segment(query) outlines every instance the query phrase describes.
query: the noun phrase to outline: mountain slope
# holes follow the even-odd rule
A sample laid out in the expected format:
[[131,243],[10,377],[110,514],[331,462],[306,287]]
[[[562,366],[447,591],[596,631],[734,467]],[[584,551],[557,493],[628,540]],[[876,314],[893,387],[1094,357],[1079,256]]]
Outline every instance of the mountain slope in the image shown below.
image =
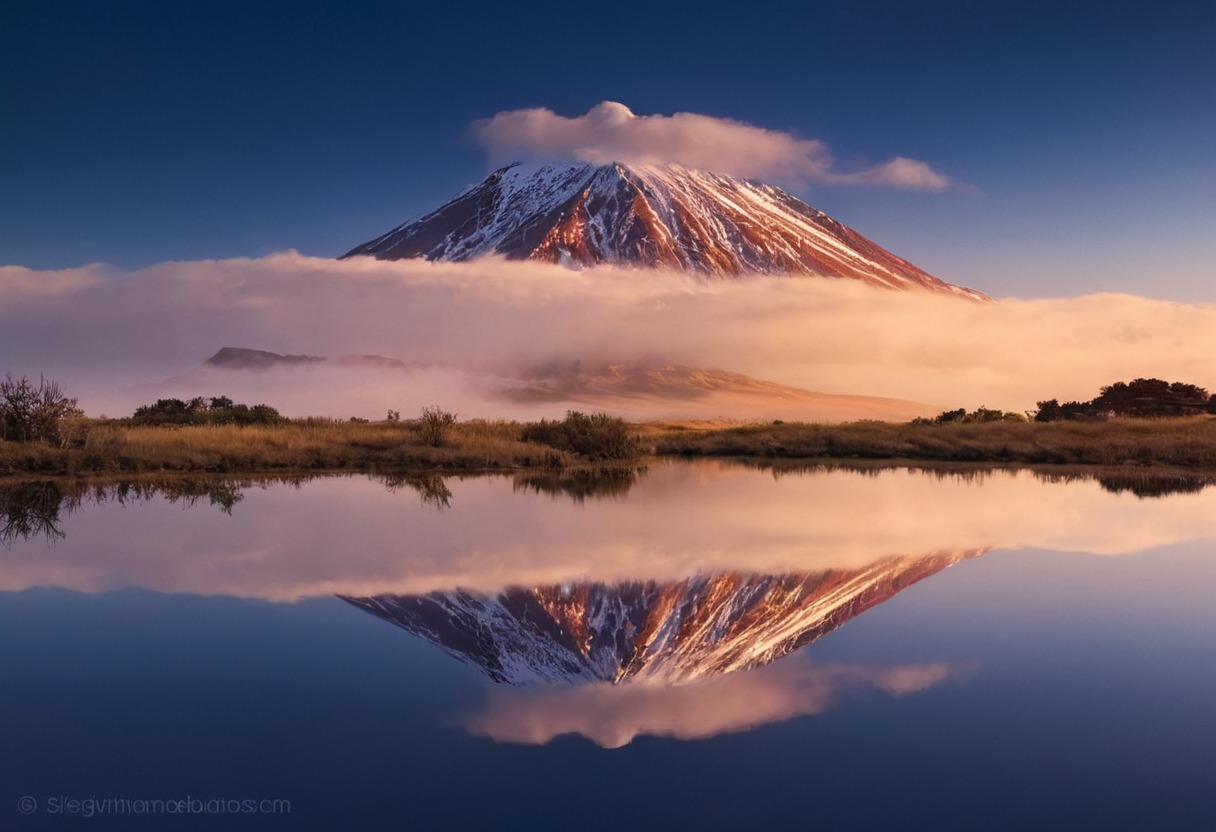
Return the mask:
[[919,288],[983,300],[982,293],[943,282],[777,187],[677,166],[564,164],[515,165],[500,169],[434,211],[349,251],[345,256],[367,255],[382,259],[465,260],[485,255],[587,266],[605,263],[667,268],[725,276],[745,274],[808,275],[856,279],[886,288]]

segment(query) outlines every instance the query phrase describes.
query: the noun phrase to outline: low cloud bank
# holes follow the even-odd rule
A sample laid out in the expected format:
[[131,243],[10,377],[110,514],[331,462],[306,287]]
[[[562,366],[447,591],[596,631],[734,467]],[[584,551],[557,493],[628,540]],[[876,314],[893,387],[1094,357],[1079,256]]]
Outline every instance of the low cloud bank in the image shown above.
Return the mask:
[[[608,267],[577,273],[546,264],[489,259],[465,263],[383,262],[365,258],[337,261],[288,252],[258,259],[166,263],[124,274],[93,267],[65,272],[0,269],[0,371],[56,378],[92,413],[119,415],[162,394],[227,395],[264,400],[291,414],[382,417],[386,406],[408,413],[425,404],[439,404],[469,417],[563,412],[569,401],[513,403],[503,393],[512,384],[575,365],[591,370],[613,364],[715,368],[813,391],[907,399],[939,406],[1032,410],[1039,399],[1090,399],[1102,384],[1149,375],[1214,387],[1211,358],[1216,352],[1216,308],[1113,294],[1046,300],[1009,299],[983,304],[923,293],[879,290],[848,280],[772,277],[706,282],[682,274]],[[373,354],[403,359],[410,369],[374,372],[360,367],[329,367],[323,375],[238,371],[163,383],[190,370],[224,345],[334,357]],[[637,418],[678,415],[640,398],[628,414]]]
[[605,100],[581,116],[565,117],[543,107],[500,112],[473,125],[473,136],[485,146],[495,164],[524,159],[567,159],[603,164],[614,162],[641,164],[676,163],[720,173],[781,183],[857,184],[937,190],[950,186],[949,178],[922,161],[898,157],[873,167],[855,171],[840,171],[824,143],[726,118],[683,112],[670,115],[635,115],[626,105]]

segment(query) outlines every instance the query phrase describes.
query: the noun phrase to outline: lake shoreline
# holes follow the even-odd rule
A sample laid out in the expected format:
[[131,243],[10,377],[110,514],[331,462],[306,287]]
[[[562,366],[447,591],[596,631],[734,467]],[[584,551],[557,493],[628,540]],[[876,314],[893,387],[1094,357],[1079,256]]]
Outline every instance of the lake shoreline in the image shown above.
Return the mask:
[[157,476],[308,477],[346,474],[395,475],[426,472],[453,476],[492,473],[592,474],[600,470],[635,469],[649,461],[667,458],[718,458],[794,466],[1015,468],[1116,473],[1153,472],[1162,476],[1216,476],[1216,418],[1196,417],[1181,419],[1125,419],[1096,422],[1006,422],[934,425],[877,422],[732,424],[697,422],[647,422],[626,425],[632,444],[627,451],[605,459],[527,438],[527,424],[473,420],[457,423],[439,445],[425,442],[411,422],[348,423],[299,419],[276,425],[134,426],[100,422],[84,426],[82,438],[72,448],[33,443],[0,442],[0,482],[54,478],[112,480]]

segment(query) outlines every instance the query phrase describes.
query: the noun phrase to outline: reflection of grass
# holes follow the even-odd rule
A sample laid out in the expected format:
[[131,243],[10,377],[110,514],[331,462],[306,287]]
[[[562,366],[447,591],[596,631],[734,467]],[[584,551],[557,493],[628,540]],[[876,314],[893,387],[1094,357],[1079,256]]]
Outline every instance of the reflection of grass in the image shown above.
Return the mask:
[[264,487],[276,482],[299,484],[299,477],[248,478],[186,477],[179,475],[144,475],[139,479],[114,482],[57,479],[53,480],[22,479],[0,484],[0,546],[9,547],[16,541],[40,537],[51,543],[66,537],[60,522],[88,503],[100,505],[111,502],[121,505],[135,504],[160,496],[172,503],[192,506],[204,499],[227,514],[232,514],[233,507],[244,498],[243,488]]
[[946,462],[926,460],[853,459],[791,459],[740,456],[724,458],[725,463],[769,472],[776,480],[786,476],[816,475],[837,471],[876,477],[884,472],[897,469],[915,471],[938,480],[956,480],[979,485],[991,477],[1027,469],[1037,478],[1047,483],[1064,483],[1096,481],[1102,489],[1118,494],[1127,492],[1139,498],[1151,498],[1183,493],[1197,493],[1216,484],[1216,469],[1199,470],[1172,466],[1151,465],[1147,466],[1039,465]]
[[[11,548],[16,542],[41,537],[50,545],[66,537],[61,521],[89,504],[98,505],[109,503],[128,506],[159,498],[191,508],[204,500],[229,516],[249,489],[283,485],[298,487],[305,482],[326,476],[360,476],[327,472],[312,473],[235,476],[220,474],[184,474],[166,473],[127,475],[112,479],[103,475],[86,478],[17,478],[7,482],[0,480],[0,547]],[[474,472],[456,475],[462,477],[493,476],[514,476],[513,489],[568,497],[578,504],[588,498],[621,497],[639,480],[638,468],[587,467],[560,471],[526,471],[513,474]],[[454,496],[443,473],[434,470],[370,474],[390,492],[406,490],[417,494],[423,505],[441,511],[450,507]]]
[[656,453],[668,455],[765,457],[770,458],[836,458],[912,460],[1024,464],[1118,466],[1145,465],[1216,470],[1216,419],[1202,417],[1177,419],[1115,419],[1098,422],[1006,422],[914,425],[879,422],[860,422],[831,425],[789,423],[740,426],[707,430],[681,430],[669,427],[648,437]]

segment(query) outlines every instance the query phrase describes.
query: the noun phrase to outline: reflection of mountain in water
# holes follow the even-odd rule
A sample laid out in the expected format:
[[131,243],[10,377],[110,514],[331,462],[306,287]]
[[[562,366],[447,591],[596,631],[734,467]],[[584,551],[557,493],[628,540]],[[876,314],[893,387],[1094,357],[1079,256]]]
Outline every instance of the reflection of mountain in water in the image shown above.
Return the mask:
[[637,581],[612,585],[597,583],[509,589],[492,596],[458,590],[408,596],[342,597],[346,601],[430,641],[499,682],[517,684],[544,682],[656,680],[672,685],[767,664],[815,640],[916,582],[980,551],[889,558],[861,569],[775,575],[748,575],[730,572],[672,582]]

